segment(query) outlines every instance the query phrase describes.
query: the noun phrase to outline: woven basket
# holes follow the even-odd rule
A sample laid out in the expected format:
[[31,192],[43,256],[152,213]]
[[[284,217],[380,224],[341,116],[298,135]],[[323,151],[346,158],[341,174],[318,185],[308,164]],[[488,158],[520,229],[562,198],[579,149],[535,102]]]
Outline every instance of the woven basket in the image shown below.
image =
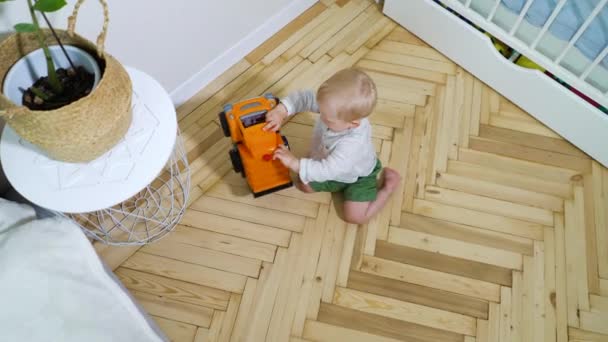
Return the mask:
[[[89,95],[58,109],[45,111],[35,111],[14,103],[0,93],[0,114],[11,128],[21,137],[42,149],[53,159],[69,162],[88,162],[100,156],[109,150],[126,134],[132,119],[131,106],[132,88],[131,81],[126,71],[118,61],[103,50],[108,21],[108,12],[105,0],[100,0],[104,10],[104,26],[97,40],[97,45],[74,33],[75,23],[79,8],[84,0],[79,0],[75,6],[73,15],[69,18],[68,30],[55,30],[63,44],[76,46],[87,51],[98,60],[102,74],[98,84]],[[0,81],[4,79],[11,66],[24,56],[40,47],[34,33],[18,33],[10,36],[0,44]],[[56,40],[48,30],[44,30],[47,45],[57,45]]]

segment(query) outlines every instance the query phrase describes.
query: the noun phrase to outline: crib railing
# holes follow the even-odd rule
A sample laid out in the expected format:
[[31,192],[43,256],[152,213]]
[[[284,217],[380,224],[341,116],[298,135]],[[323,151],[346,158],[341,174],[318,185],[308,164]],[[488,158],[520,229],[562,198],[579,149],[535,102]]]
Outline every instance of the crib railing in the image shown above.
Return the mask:
[[535,0],[526,0],[521,10],[512,26],[508,28],[502,27],[493,21],[503,0],[495,0],[489,12],[485,14],[474,8],[475,0],[437,0],[443,4],[511,47],[522,55],[527,57],[557,77],[604,107],[608,107],[608,89],[591,81],[591,77],[597,71],[600,64],[608,55],[608,45],[580,71],[573,71],[561,65],[567,55],[572,51],[579,40],[608,3],[608,0],[600,0],[564,47],[561,51],[553,51],[551,56],[539,48],[541,42],[568,1],[578,1],[576,0],[560,0],[553,10],[535,38],[530,43],[521,39],[516,35]]

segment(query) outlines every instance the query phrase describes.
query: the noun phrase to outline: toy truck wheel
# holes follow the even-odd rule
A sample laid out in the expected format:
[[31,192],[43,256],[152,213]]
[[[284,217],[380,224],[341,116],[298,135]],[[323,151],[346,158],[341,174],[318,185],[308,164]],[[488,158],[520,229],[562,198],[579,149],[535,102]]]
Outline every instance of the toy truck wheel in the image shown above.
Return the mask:
[[242,173],[243,176],[245,176],[244,168],[243,167],[242,162],[238,149],[235,147],[229,151],[230,156],[234,171],[238,173]]
[[219,120],[224,134],[226,137],[230,137],[231,133],[230,132],[230,128],[229,128],[225,112],[221,112],[218,116],[219,116]]
[[282,135],[281,137],[282,137],[283,142],[288,149],[290,149],[289,143],[286,137]]

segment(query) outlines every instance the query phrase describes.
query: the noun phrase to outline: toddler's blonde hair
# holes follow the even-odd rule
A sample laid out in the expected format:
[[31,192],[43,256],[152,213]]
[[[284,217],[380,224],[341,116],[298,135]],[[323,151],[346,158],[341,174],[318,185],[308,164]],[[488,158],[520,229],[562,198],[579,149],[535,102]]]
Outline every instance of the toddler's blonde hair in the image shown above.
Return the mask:
[[324,103],[332,107],[335,111],[335,118],[348,122],[369,116],[372,112],[376,104],[377,98],[377,89],[372,79],[364,72],[356,68],[347,68],[336,73],[324,82],[319,88],[317,92],[317,102],[320,104]]

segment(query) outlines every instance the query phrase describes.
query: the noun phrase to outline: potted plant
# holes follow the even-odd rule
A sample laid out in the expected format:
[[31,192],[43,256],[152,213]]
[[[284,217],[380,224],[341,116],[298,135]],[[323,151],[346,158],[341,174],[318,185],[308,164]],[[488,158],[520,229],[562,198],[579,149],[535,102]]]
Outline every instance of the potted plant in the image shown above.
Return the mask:
[[[46,17],[46,13],[59,10],[66,5],[65,0],[25,0],[32,22],[14,25],[16,32],[0,43],[0,80],[2,84],[0,98],[0,115],[4,116],[7,123],[19,136],[40,148],[52,158],[64,161],[83,162],[95,159],[113,147],[125,134],[131,124],[131,84],[127,73],[121,64],[103,50],[108,23],[108,9],[105,0],[99,0],[104,9],[104,25],[96,45],[74,33],[78,10],[84,0],[78,1],[68,21],[68,30],[55,30]],[[44,30],[40,25],[40,15],[50,27]],[[0,0],[1,4],[10,0]]]
[[[62,107],[88,94],[99,80],[100,70],[97,61],[85,51],[73,46],[68,46],[68,51],[61,42],[47,18],[46,13],[58,11],[67,4],[64,0],[39,0],[34,3],[30,0],[26,0],[32,22],[15,24],[15,30],[20,33],[34,33],[41,48],[30,53],[13,66],[5,79],[3,86],[3,92],[14,102],[21,103],[28,108],[38,110],[48,110]],[[47,23],[58,45],[50,46],[46,43],[44,35],[40,27],[37,12],[41,14]],[[62,64],[69,64],[68,68],[61,65],[56,66],[57,53],[62,53],[64,58]],[[41,71],[46,71],[46,76],[40,76]],[[12,0],[0,0],[1,3]],[[28,87],[26,83],[33,83]],[[76,64],[71,60],[75,58]],[[31,69],[36,70],[32,74]]]

